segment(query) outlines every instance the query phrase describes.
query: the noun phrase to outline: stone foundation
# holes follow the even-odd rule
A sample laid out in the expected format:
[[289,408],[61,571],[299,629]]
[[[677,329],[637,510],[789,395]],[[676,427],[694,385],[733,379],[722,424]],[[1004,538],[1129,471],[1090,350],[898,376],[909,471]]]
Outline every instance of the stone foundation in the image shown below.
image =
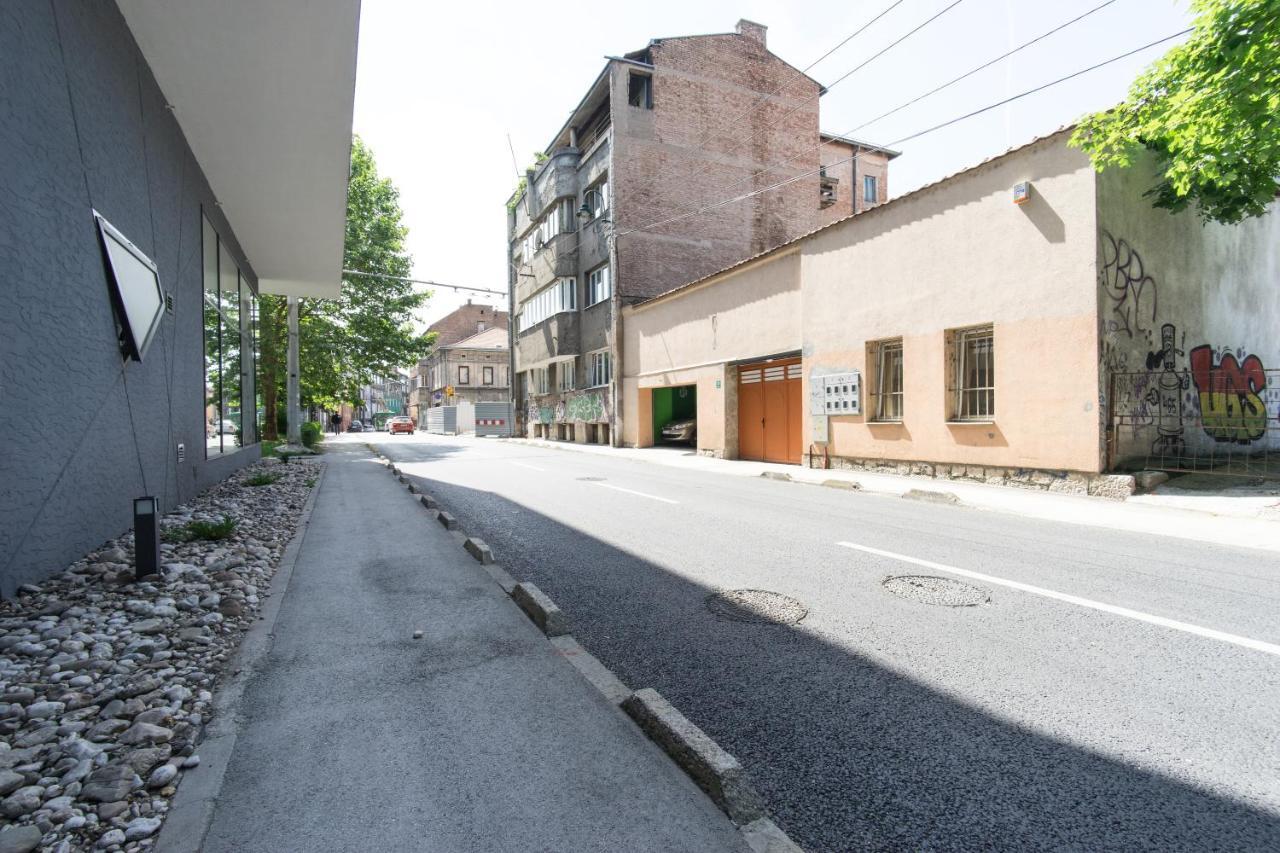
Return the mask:
[[[831,470],[861,470],[876,473],[925,477],[937,480],[973,482],[1069,494],[1088,495],[1123,501],[1135,492],[1135,479],[1129,475],[1084,473],[1075,471],[1030,469],[975,465],[854,458],[831,456],[829,460]],[[804,454],[802,465],[820,467],[823,460],[821,456]]]

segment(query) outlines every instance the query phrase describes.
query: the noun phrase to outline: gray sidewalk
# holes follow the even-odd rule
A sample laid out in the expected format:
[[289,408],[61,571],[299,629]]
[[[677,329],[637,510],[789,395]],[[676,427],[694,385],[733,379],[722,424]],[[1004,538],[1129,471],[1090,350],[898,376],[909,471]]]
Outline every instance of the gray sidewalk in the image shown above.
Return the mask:
[[244,691],[234,745],[203,846],[205,851],[746,851],[742,836],[700,790],[621,713],[588,684],[447,533],[358,445],[337,446],[328,455],[328,465],[274,629],[274,643]]

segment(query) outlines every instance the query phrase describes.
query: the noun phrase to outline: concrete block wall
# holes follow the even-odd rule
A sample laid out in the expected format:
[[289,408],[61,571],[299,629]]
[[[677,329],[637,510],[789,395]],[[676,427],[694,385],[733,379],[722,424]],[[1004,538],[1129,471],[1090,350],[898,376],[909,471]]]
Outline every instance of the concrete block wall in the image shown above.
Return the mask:
[[[11,596],[18,585],[47,576],[132,525],[131,498],[152,493],[167,511],[258,456],[256,445],[206,462],[204,455],[201,216],[204,210],[251,281],[257,282],[152,74],[113,2],[0,4],[0,63],[3,92],[0,144],[5,160],[0,176],[0,420],[6,448],[0,455],[0,595]],[[119,352],[108,284],[92,213],[95,208],[156,262],[162,284],[174,302],[143,362],[125,362]],[[177,444],[185,444],[185,461],[177,462]]]

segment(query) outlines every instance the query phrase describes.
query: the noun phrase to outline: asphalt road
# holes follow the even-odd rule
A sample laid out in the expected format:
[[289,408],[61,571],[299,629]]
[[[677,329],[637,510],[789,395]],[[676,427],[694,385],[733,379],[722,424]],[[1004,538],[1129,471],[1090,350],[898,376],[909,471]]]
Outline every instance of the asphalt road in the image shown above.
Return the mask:
[[[1278,850],[1280,838],[1280,558],[1248,547],[1230,548],[762,479],[721,475],[492,440],[375,434],[348,438],[373,442],[453,512],[467,531],[484,537],[513,576],[539,584],[569,614],[579,640],[632,687],[655,687],[747,766],[779,823],[807,850],[915,849]],[[765,590],[791,597],[808,610],[798,625],[756,624],[717,617],[707,606],[710,594],[735,589]],[[929,585],[895,582],[908,596],[893,593],[884,581],[902,575],[939,577],[968,586],[942,591],[984,599],[977,607],[928,604]]]

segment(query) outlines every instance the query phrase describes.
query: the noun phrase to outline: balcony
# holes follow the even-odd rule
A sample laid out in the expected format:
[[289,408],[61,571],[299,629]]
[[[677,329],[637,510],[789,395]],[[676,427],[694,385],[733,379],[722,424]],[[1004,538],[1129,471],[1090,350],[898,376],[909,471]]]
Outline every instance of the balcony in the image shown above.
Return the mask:
[[526,365],[538,364],[561,356],[579,354],[580,346],[579,313],[574,310],[557,314],[529,329],[516,335],[517,370],[524,370]]
[[528,263],[522,262],[519,266],[520,275],[517,280],[516,293],[517,306],[522,303],[536,292],[560,278],[575,277],[577,273],[578,236],[577,232],[556,235],[540,249]]

